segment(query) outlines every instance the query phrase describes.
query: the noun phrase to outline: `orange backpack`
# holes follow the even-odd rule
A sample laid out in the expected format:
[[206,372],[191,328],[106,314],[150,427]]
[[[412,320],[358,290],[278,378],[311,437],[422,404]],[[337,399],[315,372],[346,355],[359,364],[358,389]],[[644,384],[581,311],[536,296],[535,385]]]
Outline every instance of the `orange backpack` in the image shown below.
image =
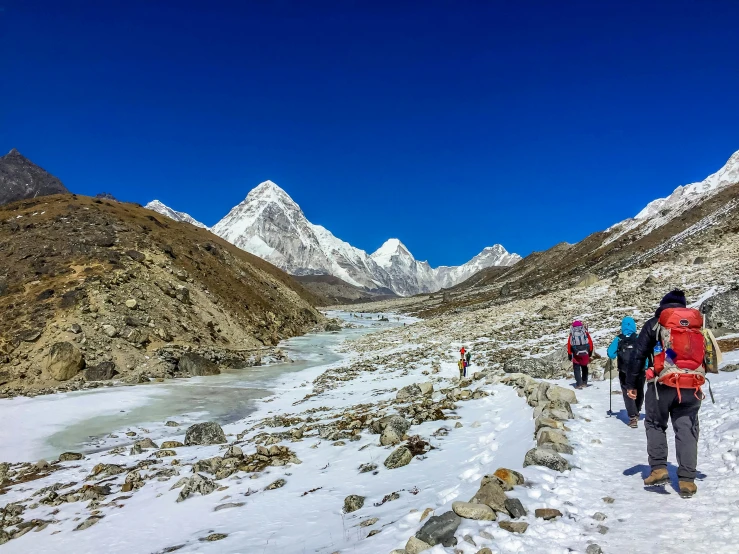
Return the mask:
[[702,331],[703,317],[698,310],[690,308],[667,308],[661,314],[656,328],[658,340],[661,344],[661,352],[654,355],[654,371],[656,375],[655,380],[665,385],[677,388],[680,401],[680,388],[695,389],[696,397],[701,388],[706,382],[704,360],[706,352],[704,335]]

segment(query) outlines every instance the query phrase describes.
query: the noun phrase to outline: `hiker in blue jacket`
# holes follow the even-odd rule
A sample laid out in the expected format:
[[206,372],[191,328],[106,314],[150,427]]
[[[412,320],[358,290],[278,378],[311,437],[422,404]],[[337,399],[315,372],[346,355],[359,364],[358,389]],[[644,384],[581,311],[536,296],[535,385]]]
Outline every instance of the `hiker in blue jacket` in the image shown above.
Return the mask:
[[633,428],[637,428],[640,413],[644,400],[645,373],[643,371],[636,384],[637,395],[634,400],[627,395],[626,374],[636,354],[636,346],[638,337],[636,323],[632,317],[627,316],[622,319],[621,326],[621,334],[615,337],[607,351],[608,357],[617,361],[620,382],[625,406],[630,420],[628,425]]

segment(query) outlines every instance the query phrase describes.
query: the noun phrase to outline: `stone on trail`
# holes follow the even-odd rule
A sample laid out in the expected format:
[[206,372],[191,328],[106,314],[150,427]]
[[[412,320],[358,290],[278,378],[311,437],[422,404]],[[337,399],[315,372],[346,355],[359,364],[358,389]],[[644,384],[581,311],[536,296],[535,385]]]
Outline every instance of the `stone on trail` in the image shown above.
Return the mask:
[[525,467],[533,465],[546,467],[556,471],[562,472],[571,469],[570,464],[561,456],[556,452],[551,450],[538,447],[530,450],[526,453],[523,465]]
[[517,533],[521,534],[525,533],[528,528],[529,524],[525,522],[500,521],[498,526],[502,529],[512,533]]
[[[524,476],[519,472],[505,468],[498,468],[492,475],[499,480],[503,489],[505,490],[509,490],[518,485],[522,485],[526,482]],[[484,476],[481,482],[481,485],[485,485],[490,476]]]
[[510,498],[505,501],[505,507],[512,518],[516,519],[517,518],[526,516],[527,512],[521,502],[518,498]]
[[365,496],[355,495],[350,495],[345,498],[344,503],[344,513],[351,513],[360,509],[363,507],[365,500]]
[[414,536],[411,536],[407,542],[404,550],[400,551],[405,554],[417,554],[431,548],[431,545],[421,540]]
[[484,504],[497,512],[508,513],[505,504],[507,498],[503,489],[496,478],[489,480],[482,485],[470,501],[472,503]]
[[46,360],[46,368],[52,378],[58,381],[65,381],[70,379],[76,375],[85,365],[83,354],[73,343],[67,342],[57,342],[50,347]]
[[285,479],[280,478],[275,481],[269,485],[264,489],[265,491],[279,489],[277,488],[282,488],[286,483]]
[[[396,400],[403,402],[407,401],[424,394],[422,387],[418,384],[415,383],[401,388],[396,395]],[[424,387],[429,383],[424,383]],[[430,389],[433,390],[433,385]]]
[[594,543],[589,545],[586,549],[586,554],[603,554],[601,547],[597,544]]
[[563,432],[558,430],[545,427],[539,430],[537,434],[537,443],[540,447],[546,443],[555,443],[569,445],[569,441]]
[[413,456],[409,449],[403,446],[401,446],[391,453],[384,462],[385,467],[389,469],[395,469],[409,464]]
[[179,358],[178,365],[179,370],[192,376],[208,376],[221,374],[217,365],[213,362],[196,353],[185,353]]
[[226,437],[220,425],[215,422],[206,422],[193,425],[187,429],[185,439],[185,445],[189,446],[196,445],[204,445],[223,444],[227,442]]
[[491,549],[486,547],[485,547],[481,549],[475,554],[493,554]]
[[434,516],[430,518],[416,534],[415,537],[431,546],[440,544],[446,547],[455,546],[457,542],[454,534],[463,520],[451,510],[439,516]]
[[394,415],[382,419],[379,426],[384,427],[380,440],[381,445],[386,446],[399,444],[410,427],[412,425],[400,415]]
[[535,517],[540,518],[546,520],[550,520],[554,519],[563,515],[559,510],[551,508],[540,508],[535,510]]
[[135,442],[134,445],[138,447],[142,450],[151,449],[157,449],[159,448],[150,438],[146,438]]
[[182,447],[184,446],[184,444],[178,441],[166,441],[161,444],[161,448],[164,449],[170,449]]
[[66,453],[62,453],[59,457],[59,462],[70,461],[75,461],[83,459],[83,455],[79,453],[71,452],[64,452]]
[[186,477],[177,482],[172,488],[176,488],[182,485],[182,488],[176,502],[181,502],[185,500],[195,493],[206,495],[210,494],[218,488],[218,484],[214,481],[202,475],[196,473],[196,474],[190,477]]
[[535,431],[537,434],[540,429],[548,427],[553,429],[564,430],[564,424],[563,422],[540,415],[535,421]]
[[496,515],[494,510],[485,504],[471,503],[457,501],[452,503],[452,510],[459,516],[466,519],[492,521],[496,520]]
[[576,404],[578,401],[575,392],[572,390],[560,386],[554,385],[548,388],[546,394],[547,399],[551,401],[563,401],[567,402],[571,404]]

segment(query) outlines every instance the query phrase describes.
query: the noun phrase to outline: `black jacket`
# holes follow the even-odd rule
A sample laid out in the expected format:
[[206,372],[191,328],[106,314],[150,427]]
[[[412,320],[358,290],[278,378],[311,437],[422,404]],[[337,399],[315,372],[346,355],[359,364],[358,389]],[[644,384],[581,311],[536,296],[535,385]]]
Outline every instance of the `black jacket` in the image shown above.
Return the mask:
[[644,373],[647,366],[646,361],[650,361],[648,367],[653,367],[653,357],[654,349],[657,343],[657,334],[655,328],[664,309],[673,308],[684,308],[684,304],[673,303],[660,306],[656,311],[655,315],[644,324],[638,338],[636,348],[636,354],[633,359],[633,365],[626,371],[626,383],[627,389],[635,389],[637,379],[640,374]]

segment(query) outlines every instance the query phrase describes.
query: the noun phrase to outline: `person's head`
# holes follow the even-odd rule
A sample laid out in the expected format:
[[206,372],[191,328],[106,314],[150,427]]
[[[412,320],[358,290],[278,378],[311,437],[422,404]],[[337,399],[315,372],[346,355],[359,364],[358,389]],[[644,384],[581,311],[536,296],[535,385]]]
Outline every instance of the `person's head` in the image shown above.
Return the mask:
[[685,294],[682,290],[674,289],[665,295],[660,302],[660,308],[663,308],[667,306],[676,304],[686,308],[687,302]]
[[631,316],[627,316],[622,319],[621,326],[621,331],[623,335],[628,336],[636,333],[637,329],[636,322]]
[[578,320],[574,320],[572,324],[572,327],[582,327],[583,325],[582,321]]

